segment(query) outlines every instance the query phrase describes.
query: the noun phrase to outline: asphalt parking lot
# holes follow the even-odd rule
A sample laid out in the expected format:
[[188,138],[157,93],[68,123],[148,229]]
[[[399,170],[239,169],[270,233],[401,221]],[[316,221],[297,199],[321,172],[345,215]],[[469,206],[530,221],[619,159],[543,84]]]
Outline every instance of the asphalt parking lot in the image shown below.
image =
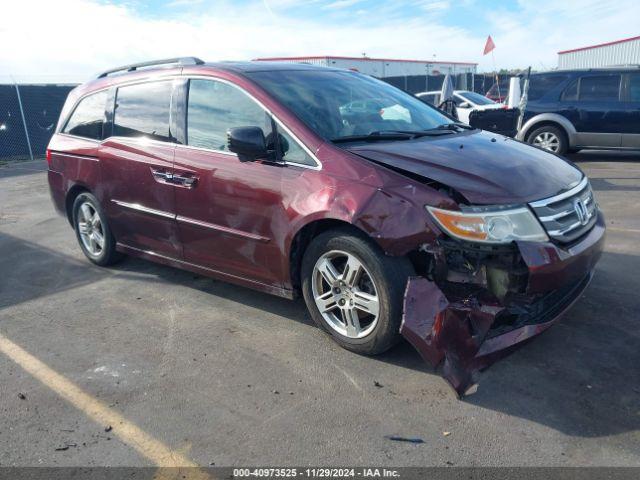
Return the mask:
[[[588,174],[609,226],[606,250],[590,288],[557,326],[483,373],[478,392],[460,402],[441,376],[431,370],[405,342],[377,359],[358,356],[340,348],[312,324],[301,301],[293,302],[132,258],[108,270],[93,266],[84,258],[66,220],[56,215],[49,199],[44,162],[27,162],[0,167],[0,456],[1,466],[153,465],[163,453],[153,456],[154,441],[167,448],[172,456],[202,465],[228,465],[551,466],[640,466],[640,155],[591,152],[572,157]],[[390,435],[423,439],[424,443],[395,442],[386,438]],[[71,384],[80,388],[84,395],[59,396]],[[18,352],[19,365],[7,350]]]

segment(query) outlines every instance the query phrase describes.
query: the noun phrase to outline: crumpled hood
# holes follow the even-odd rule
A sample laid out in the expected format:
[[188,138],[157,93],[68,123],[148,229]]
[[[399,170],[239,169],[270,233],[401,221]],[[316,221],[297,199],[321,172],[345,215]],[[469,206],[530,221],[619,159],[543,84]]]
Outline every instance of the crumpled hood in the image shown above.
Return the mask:
[[503,136],[486,132],[471,131],[461,134],[436,137],[424,137],[416,140],[375,143],[346,147],[351,152],[384,165],[416,174],[454,188],[473,204],[519,204],[553,196],[576,185],[582,179],[582,173],[570,163],[552,154]]

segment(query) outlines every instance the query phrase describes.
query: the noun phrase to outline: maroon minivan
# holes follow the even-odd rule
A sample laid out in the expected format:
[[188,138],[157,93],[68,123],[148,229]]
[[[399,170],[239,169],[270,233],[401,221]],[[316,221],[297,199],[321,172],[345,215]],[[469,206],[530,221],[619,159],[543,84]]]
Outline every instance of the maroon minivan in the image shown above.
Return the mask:
[[585,290],[604,245],[605,225],[586,176],[567,160],[509,138],[471,128],[386,83],[352,71],[295,64],[251,63],[205,63],[192,57],[133,65],[112,70],[71,91],[47,152],[49,185],[55,206],[71,223],[84,254],[97,265],[111,265],[126,253],[289,298],[302,294],[313,319],[343,347],[362,354],[380,354],[404,336],[432,365],[443,364],[443,374],[461,396],[476,384],[476,373],[512,347],[547,329]]

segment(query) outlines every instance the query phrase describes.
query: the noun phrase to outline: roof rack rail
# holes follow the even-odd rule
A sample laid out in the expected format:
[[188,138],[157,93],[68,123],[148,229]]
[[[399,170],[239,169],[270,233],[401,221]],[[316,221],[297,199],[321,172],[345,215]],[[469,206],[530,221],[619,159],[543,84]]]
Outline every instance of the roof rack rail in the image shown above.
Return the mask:
[[103,78],[111,74],[119,72],[131,72],[141,68],[153,66],[174,64],[183,65],[200,65],[204,64],[204,61],[196,57],[177,57],[173,58],[150,61],[132,64],[123,66],[105,71],[99,74],[96,78]]

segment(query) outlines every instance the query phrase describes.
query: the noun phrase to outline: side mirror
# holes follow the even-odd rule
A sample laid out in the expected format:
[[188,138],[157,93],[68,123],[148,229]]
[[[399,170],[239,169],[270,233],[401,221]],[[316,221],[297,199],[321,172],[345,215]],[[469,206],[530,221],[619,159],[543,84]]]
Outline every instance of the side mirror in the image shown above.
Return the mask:
[[248,126],[246,127],[240,127],[230,128],[227,132],[227,146],[230,151],[238,154],[239,160],[243,162],[254,161],[260,158],[267,158],[269,155],[267,148],[264,134],[261,128],[256,126]]
[[471,105],[467,102],[462,102],[459,106],[458,104],[458,108],[461,108],[466,109],[471,107]]

